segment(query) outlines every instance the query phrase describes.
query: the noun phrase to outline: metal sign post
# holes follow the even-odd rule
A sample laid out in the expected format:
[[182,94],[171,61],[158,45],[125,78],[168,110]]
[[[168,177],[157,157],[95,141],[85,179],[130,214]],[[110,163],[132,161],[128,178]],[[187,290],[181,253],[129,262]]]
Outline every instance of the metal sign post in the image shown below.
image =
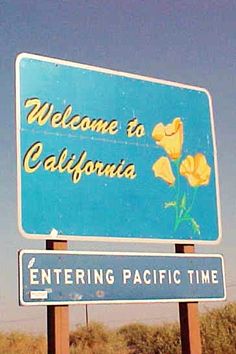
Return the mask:
[[85,305],[86,315],[86,328],[88,328],[89,324],[88,310],[88,304]]
[[[181,334],[182,354],[202,354],[201,346],[200,327],[198,311],[198,302],[179,302],[179,310],[180,324]],[[176,245],[175,247],[176,253],[194,253],[194,245]]]
[[[47,338],[48,354],[69,354],[69,305],[48,305],[47,308]],[[48,240],[46,243],[46,250],[67,250],[67,241],[55,241]]]

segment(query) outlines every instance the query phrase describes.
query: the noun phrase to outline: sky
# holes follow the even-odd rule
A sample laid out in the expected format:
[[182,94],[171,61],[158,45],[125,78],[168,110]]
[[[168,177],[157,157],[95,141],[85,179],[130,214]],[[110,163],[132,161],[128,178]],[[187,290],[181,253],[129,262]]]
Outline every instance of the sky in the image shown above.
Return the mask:
[[[112,0],[108,1],[40,0],[16,0],[8,1],[0,0],[0,43],[1,47],[0,64],[0,116],[1,120],[0,135],[0,159],[1,163],[0,180],[0,247],[1,251],[0,278],[0,330],[22,329],[37,332],[44,332],[46,323],[46,308],[18,307],[17,253],[18,249],[45,249],[45,241],[28,240],[22,237],[17,228],[17,212],[16,197],[17,193],[16,168],[15,84],[15,61],[17,54],[24,52],[37,54],[127,72],[203,87],[210,91],[213,100],[213,106],[218,158],[223,238],[218,246],[197,246],[195,251],[206,253],[223,253],[226,267],[227,301],[236,300],[235,250],[236,244],[235,232],[236,226],[236,190],[235,185],[236,165],[234,161],[236,146],[235,134],[236,126],[235,113],[236,91],[235,61],[236,55],[236,26],[235,19],[236,3],[232,1],[170,1]],[[89,305],[89,320],[102,321],[109,326],[119,326],[125,323],[140,321],[146,323],[157,323],[170,321],[177,318],[177,304],[157,304],[139,305]],[[115,243],[99,243],[87,244],[80,242],[70,241],[70,250],[122,250],[171,252],[175,251],[173,245],[123,245]],[[70,310],[70,323],[72,328],[78,323],[85,323],[85,306],[72,306]],[[199,308],[203,310],[214,305],[208,303],[202,303]]]

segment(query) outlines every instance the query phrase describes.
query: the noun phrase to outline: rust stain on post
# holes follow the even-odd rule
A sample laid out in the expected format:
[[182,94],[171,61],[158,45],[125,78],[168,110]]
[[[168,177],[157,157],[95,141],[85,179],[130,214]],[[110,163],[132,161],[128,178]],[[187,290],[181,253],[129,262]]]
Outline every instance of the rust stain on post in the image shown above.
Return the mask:
[[[201,344],[200,327],[199,317],[198,310],[198,302],[179,302],[179,308],[180,326],[181,334],[182,354],[202,354]],[[186,245],[176,244],[175,249],[176,253],[195,253],[194,245]]]
[[[48,354],[69,354],[69,309],[68,305],[48,305],[47,308],[47,332],[48,350]],[[67,250],[67,241],[55,241],[48,240],[46,243],[46,250]]]

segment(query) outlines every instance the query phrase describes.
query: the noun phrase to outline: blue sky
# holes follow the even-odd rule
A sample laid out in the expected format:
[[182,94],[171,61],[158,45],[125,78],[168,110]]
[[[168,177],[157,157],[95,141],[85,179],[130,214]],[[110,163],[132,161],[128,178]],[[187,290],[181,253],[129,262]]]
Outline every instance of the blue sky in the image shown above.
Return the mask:
[[[225,258],[229,300],[235,299],[236,279],[234,270],[236,241],[234,233],[236,226],[236,190],[235,185],[236,165],[234,161],[236,146],[235,133],[236,127],[235,112],[236,92],[235,60],[236,56],[236,27],[235,18],[236,4],[232,1],[143,1],[139,0],[105,1],[50,1],[40,0],[7,1],[1,0],[0,5],[0,43],[1,47],[0,66],[0,115],[1,119],[0,136],[0,159],[1,163],[0,182],[0,208],[1,212],[0,227],[1,264],[0,271],[1,286],[0,291],[0,328],[28,329],[44,331],[46,321],[46,310],[42,308],[19,308],[17,301],[17,250],[21,248],[44,248],[44,242],[23,239],[17,229],[16,188],[16,153],[15,120],[14,64],[16,55],[21,52],[29,52],[122,71],[130,72],[207,88],[212,95],[218,153],[223,232],[223,240],[219,246],[205,246],[197,247],[197,251],[207,253],[223,253]],[[91,319],[98,320],[102,319],[109,325],[119,325],[125,322],[140,320],[153,323],[159,320],[169,320],[177,317],[177,305],[171,305],[172,312],[166,310],[169,305],[119,305],[108,307],[104,305],[90,308]],[[84,320],[84,308],[75,305],[71,311],[71,325]],[[165,251],[173,251],[173,246],[157,246],[146,246],[146,250]],[[77,250],[88,248],[87,245],[71,241],[70,247]],[[105,245],[106,249],[122,250],[122,246],[115,244]],[[104,244],[92,244],[89,249],[104,249]],[[139,251],[143,248],[139,245],[132,245],[131,249]],[[203,304],[200,308],[205,308],[209,304]]]

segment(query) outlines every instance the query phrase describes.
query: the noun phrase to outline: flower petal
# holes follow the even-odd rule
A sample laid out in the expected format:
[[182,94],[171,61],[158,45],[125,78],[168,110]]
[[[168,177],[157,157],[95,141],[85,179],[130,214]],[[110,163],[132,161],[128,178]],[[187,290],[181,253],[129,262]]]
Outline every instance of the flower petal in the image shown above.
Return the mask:
[[158,177],[162,179],[170,185],[173,185],[175,182],[175,177],[172,171],[171,165],[169,159],[166,157],[161,157],[153,164],[152,169],[154,173],[155,177]]
[[193,187],[199,186],[206,185],[209,183],[211,168],[208,164],[206,158],[203,154],[199,153],[194,156],[188,155],[182,162],[180,166],[180,174],[187,178],[189,184]]
[[177,117],[173,119],[172,123],[170,123],[165,126],[161,123],[157,124],[154,128],[152,133],[152,137],[156,142],[159,145],[165,149],[170,158],[174,160],[179,158],[181,155],[182,148],[183,142],[183,124],[180,118],[178,117]]
[[161,123],[157,124],[154,128],[152,133],[152,137],[155,141],[160,142],[160,140],[164,137],[165,133],[164,125]]

